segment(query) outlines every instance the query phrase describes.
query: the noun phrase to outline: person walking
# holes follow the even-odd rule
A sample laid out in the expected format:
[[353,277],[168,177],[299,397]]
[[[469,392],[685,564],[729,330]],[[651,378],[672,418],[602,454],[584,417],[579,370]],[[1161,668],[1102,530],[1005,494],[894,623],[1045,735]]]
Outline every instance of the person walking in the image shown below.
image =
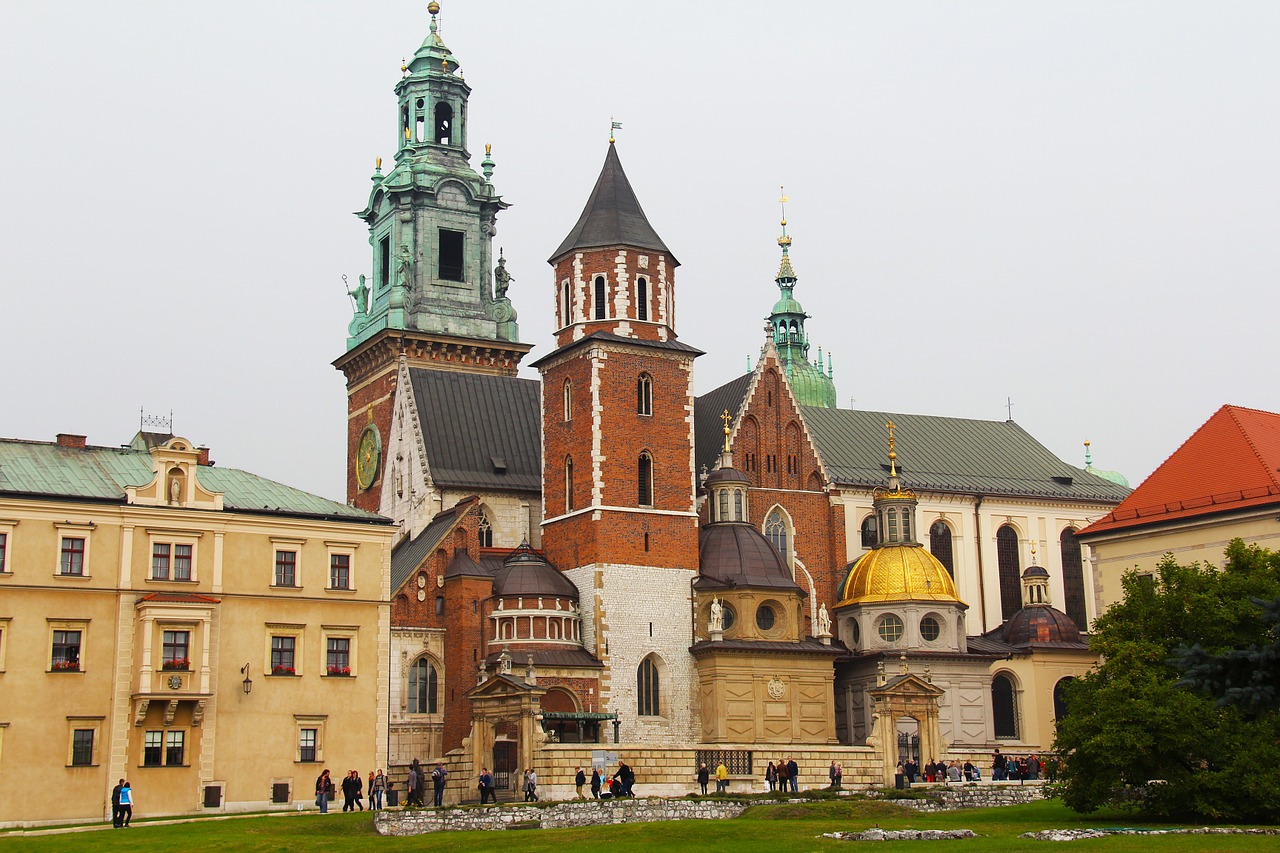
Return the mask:
[[1003,781],[1006,777],[1006,761],[999,748],[996,748],[993,754],[992,765],[992,781]]
[[697,771],[696,778],[701,790],[701,795],[707,795],[707,788],[709,780],[709,771],[704,761],[699,766]]
[[728,789],[728,773],[727,768],[723,761],[720,761],[715,772],[717,783],[717,793],[727,793]]
[[121,778],[111,792],[112,824],[114,828],[121,828],[122,824],[122,815],[120,807],[120,792],[123,787],[125,780]]
[[384,798],[387,787],[387,780],[382,769],[378,769],[376,774],[371,774],[371,779],[369,795],[372,809],[380,810],[384,809]]
[[601,789],[603,785],[603,779],[600,770],[594,767],[591,779],[591,789],[593,799],[599,800]]
[[119,802],[121,825],[124,828],[129,828],[133,812],[134,800],[130,783],[123,779],[119,794]]
[[837,780],[837,765],[833,758],[829,766],[829,774],[830,788],[833,790],[838,787]]
[[791,788],[791,792],[798,793],[798,766],[794,759],[789,758],[787,763],[788,777]]
[[322,814],[327,814],[328,810],[328,802],[334,792],[334,786],[330,776],[330,772],[326,767],[317,778],[316,783],[316,803]]
[[585,773],[579,765],[576,770],[575,780],[576,796],[577,799],[585,799],[583,789],[586,783],[586,778]]
[[775,791],[777,785],[778,771],[773,761],[769,761],[765,773],[765,779],[768,791]]
[[424,780],[419,760],[415,758],[411,763],[407,778],[407,790],[405,807],[416,806],[420,807],[424,805],[422,788]]
[[487,767],[483,767],[478,779],[478,786],[480,793],[480,804],[482,805],[491,800],[496,806],[496,795],[493,784],[493,778]]
[[355,803],[358,790],[360,786],[358,775],[353,778],[354,771],[349,771],[341,782],[341,790],[344,798],[343,813],[356,810]]
[[447,778],[447,771],[442,762],[438,762],[431,774],[433,789],[433,805],[438,808],[442,806],[442,802]]

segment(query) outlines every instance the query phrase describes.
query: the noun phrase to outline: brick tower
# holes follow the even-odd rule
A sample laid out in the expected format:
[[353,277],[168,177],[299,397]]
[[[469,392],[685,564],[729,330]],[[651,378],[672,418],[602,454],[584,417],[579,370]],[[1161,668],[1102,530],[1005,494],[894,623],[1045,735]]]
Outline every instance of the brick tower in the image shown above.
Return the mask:
[[698,568],[698,526],[694,496],[692,366],[700,351],[676,340],[674,311],[676,260],[645,217],[611,140],[601,172],[580,219],[549,261],[554,268],[557,349],[537,362],[543,381],[543,547],[548,560],[567,574],[580,590],[585,645],[607,666],[600,690],[605,710],[619,714],[624,741],[662,742],[695,737],[693,713],[695,675],[687,650],[692,641],[689,588]]
[[515,311],[505,293],[511,280],[500,252],[495,262],[492,246],[497,213],[508,207],[490,182],[494,167],[487,145],[481,174],[471,168],[467,134],[467,108],[470,88],[458,72],[459,64],[439,36],[436,17],[440,6],[432,1],[430,33],[403,70],[397,86],[397,150],[394,167],[383,175],[379,158],[368,203],[358,214],[367,224],[373,254],[371,283],[362,275],[351,294],[356,308],[348,330],[347,351],[333,363],[346,376],[348,393],[347,501],[363,509],[379,511],[383,472],[382,443],[391,426],[399,355],[405,353],[409,366],[513,376],[531,346],[519,343]]

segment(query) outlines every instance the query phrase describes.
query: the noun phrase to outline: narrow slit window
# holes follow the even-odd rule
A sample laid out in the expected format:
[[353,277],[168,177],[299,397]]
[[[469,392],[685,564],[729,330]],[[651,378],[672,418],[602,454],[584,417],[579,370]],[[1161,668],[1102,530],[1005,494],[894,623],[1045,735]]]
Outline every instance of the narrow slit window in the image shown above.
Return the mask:
[[637,319],[643,321],[648,321],[648,282],[643,276],[637,279]]
[[390,234],[381,238],[379,242],[378,260],[379,266],[379,273],[378,286],[382,288],[390,287],[390,269],[391,261]]
[[597,276],[594,281],[594,319],[606,319],[606,282],[604,276]]
[[418,142],[425,141],[426,128],[425,105],[424,99],[418,98],[415,104],[416,110],[415,137]]
[[638,459],[638,505],[643,506],[653,506],[653,460],[648,452],[643,452]]

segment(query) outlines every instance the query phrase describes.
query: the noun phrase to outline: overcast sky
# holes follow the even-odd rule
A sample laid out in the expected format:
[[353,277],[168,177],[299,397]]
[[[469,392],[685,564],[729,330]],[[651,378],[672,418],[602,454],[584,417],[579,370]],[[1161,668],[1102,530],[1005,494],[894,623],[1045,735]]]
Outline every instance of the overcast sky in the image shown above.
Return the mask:
[[[535,360],[551,348],[553,279],[545,260],[575,223],[605,156],[611,114],[623,123],[617,150],[652,224],[680,260],[678,334],[708,353],[696,362],[699,394],[740,375],[762,341],[763,320],[777,296],[779,185],[786,185],[793,260],[813,342],[831,353],[842,407],[1004,420],[1009,397],[1014,419],[1069,463],[1083,464],[1082,440],[1092,439],[1096,466],[1123,471],[1135,486],[1224,402],[1279,411],[1275,291],[1280,258],[1280,3],[1038,3],[442,2],[441,33],[472,87],[469,138],[475,165],[492,142],[496,187],[513,206],[497,221],[522,332]],[[343,353],[351,306],[340,279],[371,272],[366,226],[350,213],[365,206],[375,157],[395,153],[398,66],[428,34],[427,2],[47,2],[3,0],[0,10],[0,270],[5,279],[0,338],[5,377],[0,436],[44,440],[72,431],[105,446],[130,441],[140,412],[174,414],[176,432],[210,447],[215,460],[341,500],[344,496],[345,381],[329,363]]]

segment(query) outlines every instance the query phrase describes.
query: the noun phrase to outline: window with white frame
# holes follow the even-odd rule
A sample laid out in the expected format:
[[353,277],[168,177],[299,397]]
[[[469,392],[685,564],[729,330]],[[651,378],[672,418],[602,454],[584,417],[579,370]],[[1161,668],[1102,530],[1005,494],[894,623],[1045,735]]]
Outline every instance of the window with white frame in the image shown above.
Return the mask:
[[8,561],[9,538],[10,534],[7,529],[0,528],[0,574],[5,574],[10,572]]
[[187,630],[162,630],[162,658],[161,669],[167,671],[185,671],[191,668],[190,654],[190,645],[191,633]]
[[0,672],[5,671],[5,661],[10,620],[9,618],[0,618]]
[[303,728],[299,730],[298,762],[315,762],[319,760],[317,756],[318,729],[314,728]]
[[273,585],[279,587],[298,587],[297,562],[298,551],[294,550],[277,549],[275,553]]
[[641,373],[637,380],[637,413],[641,415],[649,416],[653,414],[653,388],[652,377],[647,373]]
[[330,588],[337,590],[348,590],[352,589],[351,580],[351,555],[344,553],[331,553],[330,558]]
[[99,762],[99,746],[102,717],[80,717],[68,716],[68,748],[66,764],[70,767],[79,767],[96,766]]
[[438,713],[438,670],[427,657],[421,657],[410,666],[408,690],[408,712],[417,714]]
[[327,721],[327,715],[299,715],[294,715],[295,741],[297,745],[295,761],[301,763],[323,762],[324,758],[323,750],[325,739],[325,729]]
[[50,621],[50,656],[49,671],[54,672],[79,672],[83,670],[82,650],[85,646],[88,623],[84,621]]
[[63,536],[60,543],[60,553],[59,574],[65,576],[85,576],[85,558],[87,547],[87,538],[75,536]]
[[348,677],[357,675],[356,669],[358,628],[341,626],[327,626],[323,628],[326,675],[334,677]]
[[191,581],[195,579],[193,571],[194,553],[194,544],[189,542],[157,541],[152,542],[152,561],[151,580]]
[[303,647],[304,625],[291,623],[267,623],[265,627],[267,636],[265,672],[272,676],[300,676],[303,672]]
[[563,420],[567,422],[572,420],[573,409],[572,400],[572,380],[566,379],[563,385]]

